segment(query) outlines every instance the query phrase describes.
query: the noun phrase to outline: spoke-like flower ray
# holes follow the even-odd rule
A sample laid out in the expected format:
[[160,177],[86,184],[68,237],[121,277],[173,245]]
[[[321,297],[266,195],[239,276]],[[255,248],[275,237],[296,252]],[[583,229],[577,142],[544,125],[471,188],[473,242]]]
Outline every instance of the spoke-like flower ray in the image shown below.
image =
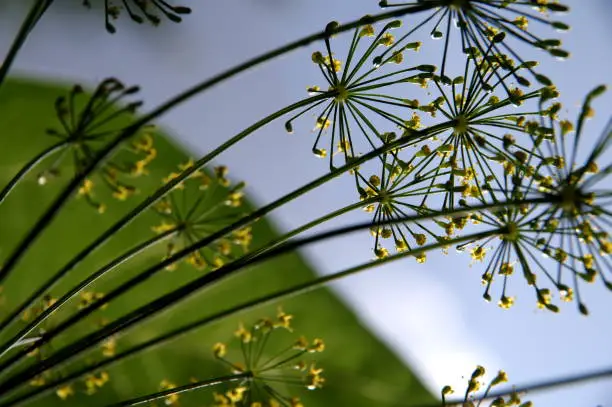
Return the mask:
[[[164,0],[104,0],[105,24],[106,30],[110,33],[115,33],[116,29],[112,21],[118,19],[123,9],[127,13],[132,21],[140,24],[147,21],[154,25],[159,25],[163,17],[173,22],[178,23],[182,21],[181,15],[185,15],[191,13],[191,9],[189,7],[173,5]],[[83,0],[83,5],[87,7],[91,7],[91,0]]]
[[[558,31],[564,31],[569,29],[568,25],[562,22],[549,20],[548,13],[562,13],[568,11],[568,7],[557,2],[544,0],[522,1],[512,0],[508,1],[500,0],[428,0],[391,2],[387,0],[383,0],[378,3],[382,8],[391,7],[401,7],[428,4],[431,8],[431,14],[407,34],[398,41],[399,47],[415,31],[431,22],[435,22],[430,34],[435,39],[444,39],[444,49],[442,55],[441,75],[444,76],[446,71],[446,63],[451,56],[449,52],[451,46],[450,41],[453,26],[457,28],[462,51],[474,48],[484,53],[489,40],[499,33],[504,33],[521,43],[544,50],[558,58],[565,58],[569,56],[568,52],[560,48],[562,42],[557,39],[543,39],[529,31],[528,27],[530,22],[550,27]],[[517,51],[506,43],[494,45],[496,53],[502,54],[507,53],[522,64],[524,62]],[[546,77],[533,71],[533,66],[529,70],[540,83],[547,86],[551,85],[550,80]],[[536,12],[528,10],[530,7]],[[385,57],[384,53],[381,58]]]
[[[612,252],[609,231],[612,221],[608,194],[596,187],[604,178],[608,171],[599,172],[599,161],[606,158],[604,153],[610,144],[612,136],[612,127],[609,123],[602,136],[592,144],[584,162],[579,163],[579,142],[583,137],[583,125],[585,120],[592,115],[591,100],[604,91],[604,87],[598,87],[588,95],[577,122],[575,135],[571,137],[574,127],[571,122],[564,120],[557,122],[555,114],[550,114],[537,125],[550,129],[550,133],[533,134],[535,154],[538,158],[538,164],[518,170],[507,183],[510,187],[504,191],[498,191],[498,195],[505,194],[507,200],[544,197],[551,202],[547,205],[527,206],[499,211],[481,213],[483,224],[506,228],[510,232],[495,239],[473,243],[471,254],[473,260],[479,262],[489,257],[482,279],[486,286],[485,299],[491,299],[490,290],[495,277],[501,277],[503,281],[500,306],[507,308],[513,304],[514,298],[506,294],[508,283],[516,268],[520,269],[528,284],[534,287],[539,306],[556,312],[559,306],[552,304],[553,291],[549,288],[541,288],[536,282],[540,275],[566,301],[576,300],[579,311],[585,315],[589,312],[580,295],[579,281],[593,282],[599,275],[607,287],[612,289],[612,264],[607,256]],[[561,107],[556,104],[549,112],[557,112]]]
[[[170,230],[177,231],[168,241],[165,259],[184,248],[217,231],[227,224],[235,221],[244,215],[241,209],[243,194],[244,182],[237,183],[233,186],[227,177],[228,173],[227,167],[219,166],[214,169],[214,174],[210,176],[201,170],[196,171],[191,177],[177,186],[174,191],[162,199],[154,206],[154,210],[162,219],[161,223],[152,229],[157,233],[164,233]],[[199,270],[218,268],[247,251],[252,239],[250,227],[235,231],[232,235],[218,241],[213,245],[204,247],[192,252],[184,261]],[[178,166],[181,172],[193,166],[193,161]],[[163,180],[166,183],[177,177],[179,173],[172,173]],[[165,268],[171,270],[176,269],[178,263],[174,263]]]
[[[116,104],[139,91],[138,87],[126,87],[116,79],[110,78],[101,82],[87,102],[80,104],[80,99],[85,93],[79,85],[75,86],[67,97],[59,97],[54,104],[60,125],[60,129],[47,129],[48,136],[60,139],[60,147],[50,165],[38,175],[38,184],[43,185],[60,174],[64,161],[69,161],[77,175],[86,169],[103,147],[128,125],[123,119],[133,114],[143,103],[139,101],[131,102],[118,109],[114,108]],[[96,177],[105,186],[111,190],[113,197],[119,200],[125,200],[136,192],[136,187],[130,183],[129,179],[147,174],[147,167],[157,155],[157,151],[154,147],[152,135],[147,131],[138,138],[118,151],[113,157],[102,164],[97,172],[98,176],[86,179],[78,190],[78,196],[82,197],[102,214],[107,206],[95,199]]]
[[[329,37],[325,41],[326,51],[312,53],[312,60],[318,67],[329,87],[326,91],[315,85],[307,89],[312,94],[328,95],[326,99],[310,106],[296,114],[286,122],[287,131],[292,132],[294,120],[309,112],[317,112],[314,129],[315,139],[312,152],[319,157],[329,157],[329,165],[332,170],[337,166],[334,161],[339,154],[343,159],[340,165],[348,162],[361,153],[366,153],[382,145],[384,132],[380,130],[380,121],[387,123],[394,128],[398,127],[406,130],[418,127],[418,123],[411,123],[404,118],[410,109],[401,98],[385,93],[390,86],[405,83],[425,83],[435,70],[433,65],[418,65],[406,68],[396,68],[404,59],[404,53],[411,51],[418,51],[421,43],[410,43],[397,50],[375,68],[369,62],[373,53],[379,46],[388,47],[395,41],[391,31],[401,25],[398,20],[387,24],[377,35],[373,25],[366,25],[354,31],[349,50],[344,63],[333,55]],[[327,142],[329,147],[323,147]],[[361,50],[363,44],[365,49]]]

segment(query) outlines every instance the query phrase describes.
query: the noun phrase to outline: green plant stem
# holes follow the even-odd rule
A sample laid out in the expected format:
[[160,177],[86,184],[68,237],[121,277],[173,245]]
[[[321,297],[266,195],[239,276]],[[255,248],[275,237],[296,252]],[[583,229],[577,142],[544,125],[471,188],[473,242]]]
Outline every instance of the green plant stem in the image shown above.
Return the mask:
[[[507,397],[513,394],[530,393],[539,391],[548,390],[563,386],[580,384],[586,382],[612,377],[612,367],[605,368],[568,376],[544,380],[530,384],[522,385],[515,385],[489,393],[485,396],[475,396],[469,400],[475,402],[494,399],[500,397]],[[465,404],[464,400],[446,400],[446,406],[460,406]],[[435,404],[425,404],[414,407],[440,407],[440,403]]]
[[218,385],[242,380],[246,380],[252,377],[252,373],[250,372],[243,373],[219,377],[217,378],[209,379],[170,389],[132,399],[121,402],[108,405],[107,407],[125,407],[138,405],[150,402],[173,395]]
[[[58,325],[53,329],[46,332],[42,339],[26,350],[17,353],[10,359],[0,364],[0,371],[6,372],[7,368],[34,349],[41,346],[82,319],[88,316],[103,305],[120,296],[147,280],[160,271],[191,253],[212,243],[226,235],[236,230],[246,226],[276,209],[318,187],[346,172],[386,152],[396,149],[410,141],[419,140],[423,137],[428,137],[430,133],[435,133],[444,129],[452,127],[454,123],[452,121],[439,124],[420,131],[415,131],[412,137],[404,137],[370,152],[299,188],[222,229],[181,250],[159,263],[148,268],[108,293],[102,300],[95,302]],[[168,294],[170,296],[189,286],[191,291],[210,285],[236,270],[236,266],[224,266],[214,273],[206,275]]]
[[[53,275],[49,281],[58,281],[117,232],[126,226],[141,213],[152,205],[186,178],[220,154],[255,131],[276,119],[290,112],[327,97],[327,94],[321,94],[295,103],[280,110],[262,119],[236,135],[196,162],[193,167],[186,170],[179,176],[162,187],[108,229],[93,242],[80,252],[61,269]],[[75,177],[61,193],[11,254],[0,271],[0,284],[40,233],[52,220],[77,187],[82,183],[83,179],[82,175],[90,172],[89,168]]]
[[[142,321],[152,314],[169,307],[185,299],[196,291],[235,272],[240,269],[288,252],[305,245],[371,227],[371,222],[367,222],[333,230],[310,237],[289,242],[267,252],[248,262],[235,262],[220,268],[214,272],[188,283],[177,289],[137,309],[100,329],[73,343],[68,345],[46,359],[8,379],[0,384],[0,394],[5,394],[40,373],[59,364],[64,363],[110,336],[120,332]],[[56,330],[62,330],[66,323],[70,324],[81,319],[89,309],[85,309],[54,329],[49,331],[50,336],[44,337],[36,345],[25,350],[12,359],[3,364],[0,369],[4,370],[33,349],[43,344],[55,335]],[[551,198],[539,198],[530,200],[489,204],[484,206],[491,208],[523,204],[533,204],[549,202]],[[440,216],[440,214],[429,214],[386,222],[390,224]],[[482,234],[476,234],[466,237],[438,243],[443,246],[472,239],[479,238]],[[401,254],[408,255],[425,251],[439,246],[434,245],[423,247]],[[484,233],[488,235],[504,233],[498,229]],[[475,208],[464,208],[459,213],[472,212]],[[105,300],[110,300],[108,295]]]
[[55,0],[37,0],[31,8],[28,14],[22,24],[10,48],[8,53],[0,67],[0,87],[1,87],[19,51],[22,47],[30,33],[44,13],[53,2]]
[[[80,283],[69,292],[60,298],[50,307],[45,310],[35,320],[31,322],[12,338],[5,343],[0,349],[0,355],[20,341],[35,328],[43,322],[59,308],[77,294],[106,273],[111,271],[116,267],[150,247],[162,241],[178,231],[179,229],[175,228],[159,235],[137,246],[115,259]],[[376,201],[373,199],[369,199],[353,204],[349,205],[306,224],[278,238],[259,249],[238,260],[243,261],[257,256],[285,241],[323,223],[366,205]],[[34,294],[17,310],[5,319],[10,322],[24,311],[32,302],[46,291],[52,288],[53,284],[45,284],[43,289],[39,290]],[[5,327],[1,325],[0,332]],[[0,375],[7,372],[4,370]]]
[[[37,222],[8,258],[0,272],[0,284],[32,244],[41,232],[50,224],[64,204],[90,174],[123,142],[135,134],[141,127],[194,96],[205,91],[222,82],[236,75],[263,63],[307,45],[315,41],[327,38],[331,35],[326,29],[320,32],[303,38],[249,60],[209,79],[185,91],[163,104],[128,127],[104,148],[96,156],[79,175],[75,177],[66,187]],[[363,25],[422,11],[436,7],[429,4],[419,4],[364,18],[336,27],[332,33],[341,33]],[[187,176],[202,166],[196,163],[193,168],[183,172],[183,176],[179,176],[146,200],[138,208],[146,208],[159,199]],[[208,155],[214,157],[240,140],[235,137],[223,144]],[[318,95],[310,99],[319,100],[322,95]],[[203,159],[198,161],[210,161]],[[146,202],[150,202],[147,206]]]
[[63,141],[49,147],[30,160],[29,162],[25,164],[0,192],[0,206],[2,203],[11,192],[18,183],[37,165],[46,158],[50,156],[63,147],[68,143]]
[[[62,306],[70,300],[81,291],[85,289],[91,284],[106,274],[130,259],[142,253],[178,232],[180,228],[173,228],[151,238],[135,246],[110,262],[89,276],[55,302],[15,335],[0,347],[0,355],[22,340],[34,329],[43,322]],[[2,326],[0,326],[0,332],[12,321],[26,310],[36,299],[49,290],[53,288],[55,281],[51,280],[36,291],[8,316],[5,319]]]
[[[500,233],[499,229],[470,235],[445,242],[439,242],[395,254],[385,258],[361,264],[339,272],[317,278],[309,282],[304,283],[263,296],[258,298],[229,308],[185,325],[163,335],[149,340],[110,358],[106,359],[67,375],[58,381],[50,383],[5,403],[0,404],[0,407],[11,407],[40,396],[53,389],[71,382],[86,374],[109,366],[146,350],[150,350],[185,335],[194,329],[198,329],[239,313],[252,310],[258,307],[275,302],[280,299],[285,299],[320,288],[330,283],[372,268],[399,260],[421,252],[428,251],[454,244],[465,242],[495,234]],[[415,219],[424,217],[412,217]],[[371,223],[366,225],[370,227]]]

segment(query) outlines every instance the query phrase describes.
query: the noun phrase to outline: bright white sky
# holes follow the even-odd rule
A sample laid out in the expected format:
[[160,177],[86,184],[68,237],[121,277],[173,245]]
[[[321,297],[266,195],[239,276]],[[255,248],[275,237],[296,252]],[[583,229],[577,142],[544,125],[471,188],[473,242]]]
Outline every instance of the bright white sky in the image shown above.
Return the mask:
[[[517,385],[612,365],[610,306],[612,295],[598,285],[584,290],[592,316],[585,318],[568,305],[559,316],[536,310],[531,292],[522,289],[523,283],[511,286],[519,304],[507,312],[481,300],[480,270],[470,268],[467,257],[432,255],[424,266],[408,260],[336,283],[335,288],[369,326],[418,372],[435,393],[445,384],[463,384],[461,377],[469,375],[476,364],[485,365],[491,373],[503,367]],[[320,29],[332,19],[346,21],[379,11],[374,0],[231,0],[208,2],[183,0],[196,11],[181,26],[158,29],[125,25],[114,36],[104,35],[101,14],[75,9],[51,10],[26,46],[15,67],[24,72],[92,84],[112,74],[129,84],[140,84],[148,107],[152,107],[185,88],[251,56]],[[160,121],[197,153],[204,152],[258,119],[302,97],[306,86],[321,83],[318,72],[310,61],[310,47],[252,71],[175,110]],[[255,135],[219,160],[229,165],[236,179],[246,179],[258,203],[266,203],[321,174],[327,168],[310,154],[312,135],[303,124],[290,136],[285,133],[281,122]],[[536,54],[543,63],[541,71],[552,77],[559,86],[572,119],[587,90],[607,80],[612,69],[610,48],[612,7],[606,0],[568,0],[573,12],[564,19],[573,26],[572,32],[564,35],[564,47],[573,53],[571,60],[560,62]],[[298,226],[327,210],[348,204],[355,196],[350,184],[342,179],[274,213],[274,219],[284,230]],[[323,273],[332,272],[372,257],[369,237],[366,233],[304,250],[308,258]],[[611,381],[531,396],[538,406],[605,406],[612,402]],[[594,105],[600,116],[587,127],[597,137],[609,115],[610,94]],[[0,50],[6,49],[20,19],[3,19],[0,25]],[[427,38],[418,63],[439,63],[436,49]],[[363,213],[356,213],[344,220],[365,221]],[[66,10],[75,13],[69,19]]]

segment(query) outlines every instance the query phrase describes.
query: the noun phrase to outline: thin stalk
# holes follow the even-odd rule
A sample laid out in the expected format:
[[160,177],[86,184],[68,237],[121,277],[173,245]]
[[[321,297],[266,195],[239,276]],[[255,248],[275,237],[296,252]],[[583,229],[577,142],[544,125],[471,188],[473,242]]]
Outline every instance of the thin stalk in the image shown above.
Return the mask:
[[59,150],[67,144],[65,141],[63,141],[49,147],[40,153],[23,166],[19,171],[8,183],[0,192],[0,205],[11,192],[18,183],[37,165],[46,158],[50,156],[54,153]]
[[49,383],[4,403],[0,403],[0,407],[12,407],[42,396],[54,389],[78,379],[82,376],[120,362],[143,351],[159,347],[192,331],[209,325],[242,312],[250,311],[258,307],[272,303],[281,299],[285,299],[320,288],[332,282],[384,264],[390,263],[421,252],[425,252],[450,245],[469,241],[475,239],[485,237],[491,234],[499,233],[499,229],[454,239],[446,242],[440,242],[416,248],[408,251],[397,253],[385,258],[363,263],[336,273],[320,277],[310,281],[257,298],[229,308],[185,325],[156,338],[146,341],[110,358],[100,361],[69,374],[57,381]]
[[[174,228],[159,235],[135,247],[114,260],[80,283],[69,292],[57,300],[55,303],[8,341],[0,348],[0,355],[3,355],[7,350],[12,348],[34,329],[43,322],[60,307],[82,290],[111,270],[150,247],[162,241],[178,231],[178,228]],[[376,200],[370,199],[362,202],[355,203],[328,214],[291,231],[252,253],[247,257],[254,257],[284,242],[289,239],[323,223],[366,205]],[[24,305],[7,318],[9,322],[19,315],[37,298],[44,292],[52,288],[52,285],[46,285],[46,290],[40,290],[29,298]],[[2,325],[0,332],[4,327]]]
[[[66,362],[110,336],[123,331],[144,320],[149,316],[163,309],[168,308],[187,298],[196,291],[212,283],[232,274],[237,270],[294,250],[302,246],[371,227],[371,222],[336,229],[309,237],[288,242],[257,257],[248,261],[238,261],[222,267],[214,272],[188,283],[177,289],[153,301],[110,323],[104,327],[63,348],[38,364],[31,367],[0,383],[0,394],[6,394],[36,375],[48,369]],[[66,323],[71,324],[87,315],[87,308],[60,325],[54,330],[49,330],[49,336],[45,337],[35,345],[21,352],[13,358],[0,366],[2,370],[6,369],[30,351],[44,344],[65,327]],[[512,205],[549,202],[550,198],[539,198],[529,200],[504,203]],[[471,236],[438,243],[443,247],[459,241],[478,238],[481,234],[469,235]],[[409,252],[403,252],[410,254],[424,252],[427,247],[421,247]],[[389,224],[406,222],[407,218],[384,222]],[[421,218],[431,218],[439,216],[440,214],[421,215]],[[487,205],[492,208],[503,206],[500,202]],[[489,234],[504,233],[498,229],[491,232],[483,232]],[[109,295],[98,303],[110,302]],[[465,208],[460,213],[469,212],[475,209]],[[420,217],[409,217],[414,220]],[[439,246],[433,245],[430,249]]]
[[[155,274],[198,249],[205,247],[226,235],[249,224],[271,212],[275,209],[299,197],[367,161],[373,159],[386,152],[397,148],[406,142],[406,138],[402,138],[370,152],[303,186],[242,218],[228,226],[179,251],[161,262],[143,271],[110,292],[101,300],[95,302],[44,334],[41,340],[27,350],[19,352],[10,359],[0,364],[0,372],[6,372],[8,367],[12,365],[32,350],[41,346],[99,308],[104,304],[122,295],[150,278]],[[240,267],[227,265],[194,281],[186,286],[202,284],[199,288],[209,285],[226,276],[225,270],[231,273]],[[445,122],[420,131],[415,131],[414,138],[425,137],[429,132],[433,132],[452,126],[454,122]],[[182,289],[178,289],[167,295],[172,295]]]
[[[475,402],[494,399],[501,397],[507,397],[513,394],[530,393],[546,390],[550,390],[559,387],[580,384],[586,382],[612,377],[612,365],[605,368],[568,376],[555,378],[544,380],[530,384],[522,385],[515,385],[489,393],[485,397],[484,395],[471,397],[470,401]],[[450,406],[460,406],[465,404],[464,399],[457,399],[455,400],[447,400],[445,405]],[[433,404],[425,404],[414,407],[440,407],[440,402]]]
[[[43,322],[62,306],[70,300],[81,291],[106,274],[130,259],[140,254],[176,233],[181,229],[173,228],[151,238],[132,248],[107,264],[81,282],[71,290],[60,298],[26,326],[19,331],[15,336],[0,346],[0,355],[2,355],[8,350],[24,339],[30,332]],[[26,310],[37,298],[54,287],[54,281],[50,280],[35,292],[7,317],[3,320],[7,325]],[[0,332],[7,326],[3,324],[0,328]]]
[[44,13],[48,8],[52,4],[53,0],[37,0],[30,10],[22,24],[10,48],[8,53],[0,67],[0,87],[1,87],[19,51],[22,47],[30,33],[33,29]]
[[209,379],[163,391],[158,392],[132,399],[108,405],[107,407],[125,407],[138,405],[150,402],[173,395],[218,385],[231,382],[249,379],[253,376],[251,372],[246,372],[237,374],[219,377],[217,378]]
[[[123,142],[135,134],[140,128],[178,105],[224,81],[236,75],[263,63],[307,45],[314,41],[327,38],[332,34],[327,29],[320,32],[303,38],[263,54],[247,61],[192,87],[171,99],[137,121],[123,131],[101,151],[96,156],[84,170],[70,182],[8,258],[0,272],[0,283],[3,281],[18,261],[33,243],[38,236],[49,224],[55,217],[64,204],[90,174]],[[430,4],[419,4],[353,21],[349,23],[335,27],[333,33],[341,33],[363,25],[422,11],[436,7]],[[184,178],[179,177],[159,190],[164,192],[158,192],[146,200],[154,202]],[[209,156],[215,156],[237,142],[236,138],[232,138],[213,151]],[[183,173],[192,173],[200,167],[196,164],[193,168]],[[138,208],[151,205],[142,203]]]
[[[530,384],[515,386],[499,390],[494,392],[490,392],[486,395],[472,397],[469,401],[476,402],[495,399],[501,397],[507,397],[515,394],[539,392],[569,385],[575,385],[596,380],[609,378],[612,377],[612,367],[605,368],[569,376],[553,378]],[[242,380],[246,374],[227,376],[215,379],[211,379],[204,381],[153,394],[124,402],[111,405],[107,407],[116,407],[131,406],[151,401],[167,396],[232,381],[232,377],[241,376],[233,380]],[[444,405],[451,406],[459,406],[464,404],[464,400],[460,399],[454,400],[447,400]],[[433,404],[425,404],[414,407],[440,407],[440,402]]]
[[[185,171],[179,176],[159,189],[102,234],[93,242],[79,253],[72,259],[49,280],[58,281],[116,233],[127,225],[141,213],[152,205],[182,181],[197,170],[208,163],[217,156],[255,131],[276,119],[290,112],[327,97],[326,93],[299,101],[264,118],[236,135],[196,162],[193,167]],[[93,168],[89,168],[75,177],[61,193],[11,254],[0,271],[0,284],[41,232],[52,220],[77,187],[82,183],[85,173],[89,174]],[[0,326],[4,326],[7,322],[3,321]]]

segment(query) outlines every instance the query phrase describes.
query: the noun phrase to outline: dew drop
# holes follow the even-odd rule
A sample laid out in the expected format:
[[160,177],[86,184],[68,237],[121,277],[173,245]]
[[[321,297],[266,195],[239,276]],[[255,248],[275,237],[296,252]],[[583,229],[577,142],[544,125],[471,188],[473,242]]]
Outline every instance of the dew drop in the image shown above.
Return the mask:
[[441,31],[435,30],[431,32],[431,38],[437,40],[441,39],[443,37],[443,33]]
[[373,64],[375,69],[377,69],[381,66],[382,62],[382,55],[381,57],[380,55],[373,58]]

